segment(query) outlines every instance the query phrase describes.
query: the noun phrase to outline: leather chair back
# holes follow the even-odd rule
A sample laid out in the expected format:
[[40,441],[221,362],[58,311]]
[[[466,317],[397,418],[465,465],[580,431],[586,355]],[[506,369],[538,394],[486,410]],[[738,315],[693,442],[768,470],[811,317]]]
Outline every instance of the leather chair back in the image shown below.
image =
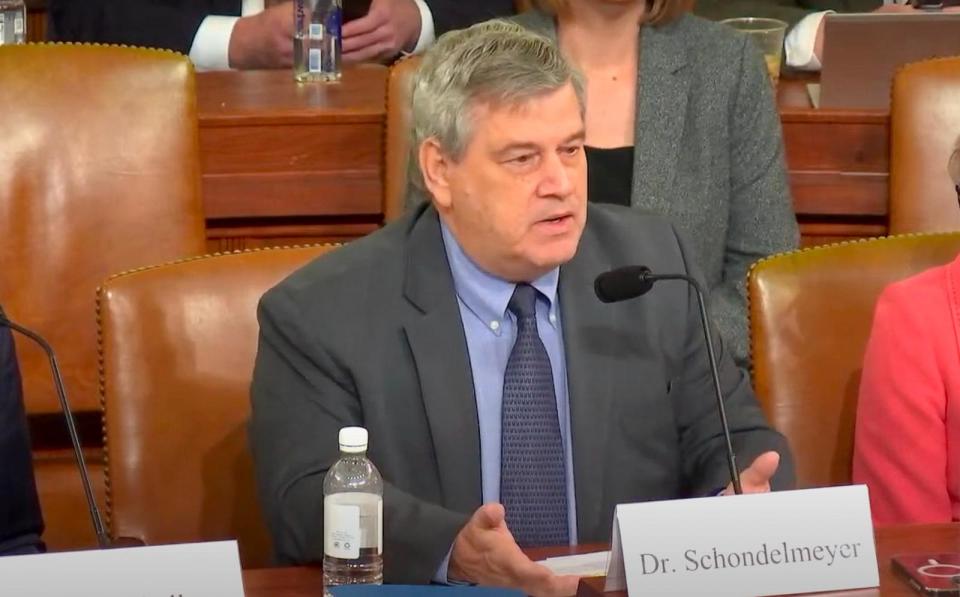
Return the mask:
[[876,298],[888,284],[952,260],[960,250],[960,233],[949,234],[907,235],[828,245],[778,255],[759,261],[749,273],[749,303],[754,387],[771,424],[788,438],[796,458],[798,487],[818,487],[850,483],[855,417],[863,355],[872,322]]
[[960,135],[960,57],[933,59],[907,65],[899,70],[894,77],[891,105],[890,208],[890,233],[945,231],[960,230],[960,211],[954,186],[947,168],[949,158]]
[[[0,300],[10,317],[46,336],[58,353],[70,402],[77,415],[97,496],[103,497],[102,469],[94,312],[96,287],[105,277],[120,270],[205,253],[205,235],[199,188],[199,159],[194,72],[188,59],[172,52],[98,45],[32,44],[0,47],[0,164]],[[95,546],[78,474],[70,453],[46,358],[36,346],[17,337],[27,411],[33,437],[37,484],[47,529],[43,537],[52,550]]]
[[243,567],[263,567],[270,563],[269,541],[256,498],[252,461],[247,440],[247,420],[250,412],[249,389],[258,340],[257,305],[263,293],[308,261],[329,251],[334,245],[272,249],[202,257],[128,272],[110,278],[99,291],[99,328],[107,471],[108,519],[112,536],[137,538],[151,544],[237,538]]
[[[0,47],[0,140],[0,263],[0,298],[9,316],[43,334],[57,351],[71,403],[78,411],[97,411],[95,326],[93,320],[96,285],[110,274],[130,268],[205,252],[205,241],[199,189],[198,129],[193,68],[187,58],[167,51],[95,45],[32,44]],[[45,356],[34,346],[18,341],[27,413],[60,413]]]
[[389,222],[398,218],[404,213],[409,177],[410,160],[412,148],[411,84],[413,75],[419,66],[422,59],[414,54],[397,62],[391,67],[388,79],[385,136],[384,189],[384,221]]

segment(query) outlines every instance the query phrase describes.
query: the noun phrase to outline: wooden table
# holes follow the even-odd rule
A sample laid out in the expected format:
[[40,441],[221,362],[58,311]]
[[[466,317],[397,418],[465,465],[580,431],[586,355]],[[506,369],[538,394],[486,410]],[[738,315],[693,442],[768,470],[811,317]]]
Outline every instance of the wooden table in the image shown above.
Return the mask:
[[342,82],[334,84],[296,84],[290,71],[200,72],[197,82],[203,200],[211,249],[217,250],[355,238],[377,229],[382,224],[382,172],[386,77],[388,70],[377,64],[345,69]]
[[[342,83],[297,85],[288,71],[198,73],[198,100],[203,192],[210,250],[227,250],[271,245],[350,239],[369,233],[382,224],[383,152],[386,69],[378,65],[345,69]],[[786,73],[781,80],[778,92],[790,178],[798,217],[806,244],[885,234],[887,225],[888,115],[880,111],[814,110],[805,86],[816,79],[807,75]]]
[[[879,529],[877,533],[877,551],[880,576],[880,589],[816,594],[821,595],[868,597],[880,595],[884,597],[905,597],[917,595],[902,581],[893,575],[890,566],[890,559],[894,554],[906,553],[960,552],[960,524],[898,526]],[[248,570],[243,573],[246,597],[318,597],[322,595],[322,571],[318,568],[287,568],[283,569]],[[626,592],[612,593],[602,593],[603,579],[586,579],[581,585],[578,597],[612,597],[625,596]],[[549,556],[595,551],[605,546],[588,546],[580,548],[558,548],[531,550],[530,556],[538,560]]]
[[806,85],[818,81],[814,76],[793,73],[782,79],[778,91],[778,103],[783,129],[788,168],[795,209],[807,245],[855,237],[886,235],[888,208],[889,136],[889,114],[882,110],[826,110],[813,108]]

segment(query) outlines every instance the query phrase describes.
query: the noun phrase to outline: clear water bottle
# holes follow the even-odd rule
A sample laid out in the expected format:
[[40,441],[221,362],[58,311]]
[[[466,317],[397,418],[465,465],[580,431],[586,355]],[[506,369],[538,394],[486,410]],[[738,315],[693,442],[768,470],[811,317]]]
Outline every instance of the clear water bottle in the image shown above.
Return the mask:
[[341,77],[341,37],[342,9],[341,0],[294,0],[293,5],[295,26],[294,37],[294,76],[297,81],[338,81]]
[[26,42],[26,12],[24,0],[0,0],[0,45],[11,44],[22,44]]
[[340,458],[327,472],[324,482],[324,545],[323,578],[325,587],[353,584],[382,584],[383,481],[376,467],[366,456],[368,441],[368,431],[361,427],[344,427],[339,433]]

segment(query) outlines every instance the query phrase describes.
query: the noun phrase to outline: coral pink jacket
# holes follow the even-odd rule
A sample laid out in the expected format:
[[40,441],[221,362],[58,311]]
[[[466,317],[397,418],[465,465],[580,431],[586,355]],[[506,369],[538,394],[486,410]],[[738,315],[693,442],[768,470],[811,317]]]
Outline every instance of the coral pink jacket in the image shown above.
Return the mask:
[[959,257],[952,262],[891,285],[885,289],[878,301],[865,357],[859,396],[853,470],[854,482],[868,484],[874,522],[878,524],[909,523],[960,520],[960,339],[960,261]]

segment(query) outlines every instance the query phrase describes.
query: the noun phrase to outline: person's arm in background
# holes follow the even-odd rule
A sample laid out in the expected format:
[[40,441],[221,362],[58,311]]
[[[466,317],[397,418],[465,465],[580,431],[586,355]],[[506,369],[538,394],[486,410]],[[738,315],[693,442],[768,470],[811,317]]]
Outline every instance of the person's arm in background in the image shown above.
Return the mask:
[[266,68],[286,68],[292,66],[293,42],[293,10],[290,2],[284,2],[263,10],[264,0],[207,0],[185,1],[141,0],[50,0],[48,6],[50,38],[56,41],[100,42],[169,49],[188,55],[198,70],[212,70]]
[[798,248],[799,233],[788,186],[781,126],[767,72],[760,53],[751,40],[744,37],[739,58],[739,82],[729,113],[730,190],[728,224],[724,257],[722,282],[711,289],[712,298],[711,311],[735,361],[741,365],[747,364],[749,344],[747,326],[746,279],[750,266],[760,258]]
[[[697,0],[694,9],[695,14],[713,20],[741,17],[775,18],[786,22],[788,26],[784,44],[785,62],[791,68],[815,71],[820,69],[823,43],[823,18],[831,12],[871,12],[883,6],[882,0]],[[908,7],[892,5],[882,10],[913,10]]]
[[346,23],[343,28],[343,58],[345,62],[390,61],[403,52],[418,52],[427,48],[440,35],[451,30],[463,28],[493,18],[514,15],[514,0],[372,0],[367,16]]
[[[157,0],[48,0],[49,38],[54,41],[97,42],[169,49],[188,54],[201,23],[210,12],[208,2],[165,2]],[[232,1],[227,4],[235,4],[235,8],[222,14],[240,16],[240,0]]]
[[[940,370],[942,362],[935,347],[938,337],[950,338],[953,358],[957,356],[946,293],[942,286],[934,284],[917,284],[915,278],[888,287],[879,298],[865,355],[859,391],[853,464],[853,481],[868,485],[873,519],[876,524],[947,522],[951,519],[951,502],[947,485],[946,389]],[[960,367],[960,361],[948,362],[949,367]]]
[[43,522],[34,479],[30,443],[22,398],[21,381],[12,337],[8,328],[0,326],[0,556],[29,554],[46,551],[41,538],[43,530]]
[[513,0],[425,0],[433,15],[434,27],[437,36],[452,30],[466,28],[474,24],[498,17],[507,17],[513,15],[515,11]]

